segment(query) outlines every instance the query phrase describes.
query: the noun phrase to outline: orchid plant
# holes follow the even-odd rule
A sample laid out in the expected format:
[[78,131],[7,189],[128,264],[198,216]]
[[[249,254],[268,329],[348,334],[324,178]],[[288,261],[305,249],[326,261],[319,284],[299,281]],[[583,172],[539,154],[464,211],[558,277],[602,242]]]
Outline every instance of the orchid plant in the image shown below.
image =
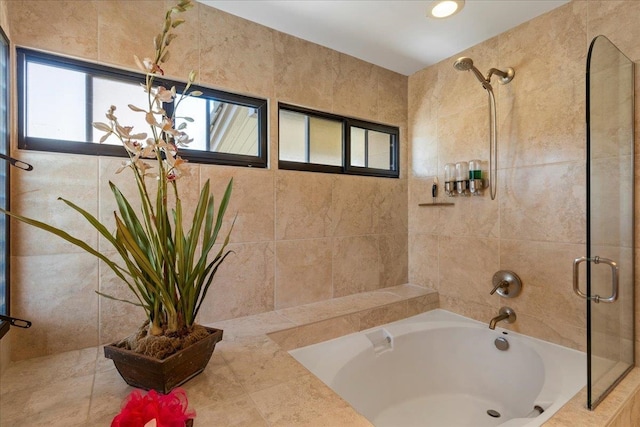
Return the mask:
[[[189,228],[185,230],[183,209],[177,181],[186,174],[184,168],[186,162],[178,155],[179,147],[187,146],[191,140],[185,130],[190,118],[175,116],[180,102],[188,96],[199,96],[201,92],[191,89],[196,77],[195,71],[190,73],[184,90],[179,94],[175,87],[167,88],[157,83],[157,77],[164,74],[163,65],[169,58],[169,46],[176,36],[173,30],[185,21],[174,16],[193,6],[192,0],[181,0],[166,12],[163,30],[154,38],[155,54],[153,58],[135,59],[137,65],[146,75],[143,88],[147,95],[148,106],[129,105],[130,109],[144,115],[150,132],[136,133],[132,127],[121,124],[116,115],[116,108],[111,105],[106,114],[107,122],[94,122],[93,126],[104,133],[100,143],[114,136],[124,145],[129,157],[118,171],[131,170],[136,182],[140,205],[139,214],[115,184],[109,183],[119,210],[114,212],[115,232],[111,231],[95,217],[69,200],[58,198],[79,213],[116,249],[122,264],[116,262],[79,239],[62,230],[39,221],[8,212],[14,218],[52,233],[79,247],[103,261],[128,287],[134,294],[134,299],[121,299],[100,293],[99,295],[143,307],[149,321],[149,333],[154,336],[169,333],[185,334],[193,324],[218,269],[230,252],[227,248],[233,224],[212,260],[208,255],[213,251],[231,195],[232,185],[230,181],[216,211],[209,181],[202,187]],[[162,106],[167,103],[174,103],[173,113],[170,117]],[[178,118],[182,119],[182,125],[175,127]]]

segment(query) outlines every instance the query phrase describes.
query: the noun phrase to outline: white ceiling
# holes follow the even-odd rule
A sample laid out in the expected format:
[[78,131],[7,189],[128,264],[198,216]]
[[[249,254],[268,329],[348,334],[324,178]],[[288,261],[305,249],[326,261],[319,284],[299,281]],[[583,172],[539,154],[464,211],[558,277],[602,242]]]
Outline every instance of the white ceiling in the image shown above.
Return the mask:
[[440,20],[425,17],[429,0],[199,0],[200,2],[288,34],[322,45],[405,75],[410,75],[419,70],[442,60],[568,2],[570,0],[467,0],[463,10],[451,18]]

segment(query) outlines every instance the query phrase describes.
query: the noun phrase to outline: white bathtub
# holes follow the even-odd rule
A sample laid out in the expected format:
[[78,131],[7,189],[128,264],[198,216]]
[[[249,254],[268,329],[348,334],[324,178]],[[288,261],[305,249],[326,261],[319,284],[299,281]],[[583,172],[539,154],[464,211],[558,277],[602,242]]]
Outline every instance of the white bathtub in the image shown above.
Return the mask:
[[[487,323],[482,323],[439,309],[396,322],[310,346],[290,351],[291,355],[353,406],[377,427],[433,426],[437,427],[540,426],[586,384],[586,359],[583,353],[502,329],[490,330]],[[506,351],[499,351],[493,342],[498,337],[504,337],[510,345]],[[499,417],[489,415],[488,410],[497,411]],[[537,405],[545,411],[534,410]]]

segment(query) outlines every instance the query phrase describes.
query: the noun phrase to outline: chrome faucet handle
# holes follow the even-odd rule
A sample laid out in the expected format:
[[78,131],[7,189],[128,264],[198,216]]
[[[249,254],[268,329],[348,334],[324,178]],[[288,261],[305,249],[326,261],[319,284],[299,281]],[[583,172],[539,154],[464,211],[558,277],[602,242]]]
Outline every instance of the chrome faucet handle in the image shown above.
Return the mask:
[[490,295],[493,295],[500,287],[500,289],[505,288],[507,288],[503,290],[504,295],[508,295],[508,292],[509,282],[503,280],[495,285],[493,289],[490,291]]
[[522,288],[522,284],[521,280],[516,273],[506,270],[500,270],[494,274],[492,281],[493,286],[494,286],[490,293],[492,295],[497,292],[501,296],[507,298],[513,298],[519,295]]

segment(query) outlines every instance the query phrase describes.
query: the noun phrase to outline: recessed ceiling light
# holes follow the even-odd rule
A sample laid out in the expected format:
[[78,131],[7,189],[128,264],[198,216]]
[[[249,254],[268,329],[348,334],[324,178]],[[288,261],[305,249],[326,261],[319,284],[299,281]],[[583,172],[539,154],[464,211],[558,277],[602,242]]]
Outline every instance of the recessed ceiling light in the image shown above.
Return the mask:
[[438,18],[444,18],[449,17],[459,12],[464,6],[465,0],[438,0],[436,1],[432,1],[429,6],[428,15],[429,17]]

